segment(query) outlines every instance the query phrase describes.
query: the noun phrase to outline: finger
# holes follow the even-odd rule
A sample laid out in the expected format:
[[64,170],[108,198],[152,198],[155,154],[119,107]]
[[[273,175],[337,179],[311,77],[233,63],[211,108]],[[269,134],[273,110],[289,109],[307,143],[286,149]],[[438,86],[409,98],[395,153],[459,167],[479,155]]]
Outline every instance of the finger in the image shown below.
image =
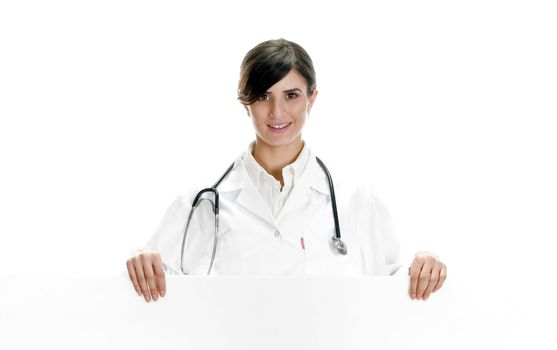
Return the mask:
[[137,258],[135,259],[134,260],[134,266],[135,270],[141,290],[146,302],[150,302],[151,300],[150,292],[146,282],[142,263],[141,259]]
[[165,278],[165,274],[163,266],[159,256],[156,262],[155,263],[155,273],[157,281],[158,289],[160,296],[163,297],[165,296],[166,288]]
[[424,261],[421,259],[415,258],[411,266],[410,267],[410,285],[409,289],[410,297],[413,299],[415,299],[417,295],[418,277],[423,265]]
[[445,265],[444,264],[442,268],[441,268],[439,281],[433,290],[433,292],[435,292],[441,288],[446,279],[447,275],[447,270]]
[[431,273],[432,265],[430,262],[426,261],[423,266],[422,269],[419,274],[418,280],[418,284],[416,292],[417,299],[422,299],[425,291],[429,283],[431,277]]
[[433,266],[430,279],[427,287],[425,291],[423,296],[423,300],[427,300],[432,292],[432,291],[436,286],[440,279],[439,275],[440,275],[441,268],[441,264],[438,263]]
[[135,269],[131,261],[129,259],[127,262],[127,267],[130,279],[136,292],[137,292],[140,297],[142,295],[141,290],[139,284],[137,280],[137,275],[136,277]]
[[149,288],[153,301],[157,301],[158,299],[158,292],[157,283],[153,267],[153,260],[149,257],[144,257],[143,263],[145,276],[147,284]]

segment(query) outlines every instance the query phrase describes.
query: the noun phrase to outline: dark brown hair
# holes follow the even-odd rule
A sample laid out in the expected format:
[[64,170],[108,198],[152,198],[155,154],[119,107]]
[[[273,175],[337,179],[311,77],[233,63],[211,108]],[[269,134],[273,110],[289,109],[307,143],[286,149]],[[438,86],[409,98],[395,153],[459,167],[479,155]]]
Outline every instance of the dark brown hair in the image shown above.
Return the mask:
[[254,102],[273,85],[279,81],[293,69],[295,69],[307,80],[307,94],[310,95],[316,86],[316,76],[312,61],[309,55],[300,45],[282,38],[274,40],[268,40],[257,45],[248,52],[241,63],[240,77],[238,91],[238,99],[243,105],[248,105]]

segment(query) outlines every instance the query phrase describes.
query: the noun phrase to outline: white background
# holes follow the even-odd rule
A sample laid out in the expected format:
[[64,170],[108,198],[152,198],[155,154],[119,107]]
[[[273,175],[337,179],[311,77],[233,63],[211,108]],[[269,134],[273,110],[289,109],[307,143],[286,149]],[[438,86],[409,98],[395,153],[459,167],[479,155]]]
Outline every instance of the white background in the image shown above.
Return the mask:
[[492,333],[487,326],[475,329],[495,345],[502,339],[493,334],[506,334],[505,345],[523,329],[536,344],[547,344],[555,327],[544,319],[555,312],[555,248],[557,229],[557,20],[556,6],[550,1],[481,1],[458,2],[440,1],[393,1],[381,3],[342,1],[342,5],[300,1],[274,2],[53,1],[49,2],[2,1],[0,9],[0,274],[42,275],[61,274],[117,274],[123,272],[128,252],[148,241],[172,200],[195,184],[212,184],[255,136],[251,122],[235,98],[240,64],[245,52],[263,40],[282,37],[300,43],[312,57],[317,73],[318,96],[303,137],[327,165],[333,177],[357,174],[370,182],[391,211],[407,262],[418,248],[433,251],[447,264],[451,280],[468,315],[478,326],[496,324],[504,333]]

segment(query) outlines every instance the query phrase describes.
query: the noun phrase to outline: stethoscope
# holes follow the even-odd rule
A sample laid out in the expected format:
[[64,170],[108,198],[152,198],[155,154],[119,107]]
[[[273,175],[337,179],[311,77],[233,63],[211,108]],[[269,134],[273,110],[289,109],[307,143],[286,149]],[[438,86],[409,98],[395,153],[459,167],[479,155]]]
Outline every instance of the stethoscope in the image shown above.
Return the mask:
[[[183,268],[183,258],[187,234],[190,221],[195,210],[202,202],[206,200],[210,202],[212,210],[214,214],[214,233],[212,254],[207,273],[208,276],[212,269],[216,253],[218,237],[219,199],[219,193],[217,189],[221,182],[226,178],[233,168],[235,163],[232,163],[229,167],[216,183],[212,187],[203,189],[197,193],[193,201],[191,210],[187,221],[182,240],[180,260],[182,273],[186,274]],[[347,245],[341,240],[341,236],[338,217],[333,183],[330,173],[322,161],[316,157],[317,162],[323,170],[327,177],[331,197],[335,228],[335,236],[332,237],[330,241],[330,246],[333,252],[342,255],[347,255]],[[209,198],[200,198],[205,192],[210,192],[214,194],[214,202]]]

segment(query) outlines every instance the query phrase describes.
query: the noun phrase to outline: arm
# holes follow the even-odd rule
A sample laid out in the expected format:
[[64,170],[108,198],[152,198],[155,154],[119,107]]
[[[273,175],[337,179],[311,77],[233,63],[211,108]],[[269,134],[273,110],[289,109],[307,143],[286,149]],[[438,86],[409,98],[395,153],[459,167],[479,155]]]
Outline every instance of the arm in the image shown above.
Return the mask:
[[167,210],[155,233],[143,249],[138,249],[132,252],[131,256],[126,263],[130,279],[138,295],[144,297],[146,302],[155,301],[160,297],[164,297],[166,292],[165,273],[172,274],[181,274],[180,262],[181,248],[181,241],[187,218],[191,209],[191,202],[190,197],[193,198],[194,191],[192,190],[188,196],[178,196],[172,203]]
[[409,268],[404,267],[400,262],[400,245],[395,236],[395,230],[389,212],[384,204],[378,199],[377,195],[372,187],[368,186],[367,190],[373,199],[382,245],[385,262],[392,276],[399,276],[405,274],[410,275],[410,281],[409,294],[412,299],[418,299],[427,300],[431,294],[435,292],[441,288],[447,276],[447,270],[445,264],[436,256],[430,252],[422,251],[416,253],[413,261]]

